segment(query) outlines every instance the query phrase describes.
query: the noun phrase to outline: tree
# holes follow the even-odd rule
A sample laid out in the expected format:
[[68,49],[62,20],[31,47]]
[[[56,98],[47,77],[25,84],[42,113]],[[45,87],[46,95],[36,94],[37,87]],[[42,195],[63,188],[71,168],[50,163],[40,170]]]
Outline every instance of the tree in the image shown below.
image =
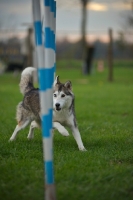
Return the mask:
[[[82,69],[83,67],[83,73],[86,74],[90,73],[90,69],[92,58],[94,48],[93,47],[89,47],[89,45],[87,43],[86,36],[87,20],[87,7],[89,3],[92,0],[80,0],[81,6],[82,15],[81,28],[81,40],[82,56],[83,64]],[[71,7],[75,5],[77,2],[77,0],[69,1],[63,0],[65,1],[61,0],[59,0],[57,1],[59,6],[63,6],[63,5]]]
[[[125,3],[130,6],[131,10],[130,8],[130,12],[128,12],[128,15],[126,19],[126,24],[127,26],[126,33],[127,31],[130,36],[130,39],[133,35],[133,0],[125,0]],[[131,48],[131,52],[133,52],[133,46],[132,42],[130,46]]]
[[133,0],[125,0],[125,3],[130,5],[131,7],[131,13],[130,11],[127,18],[127,22],[129,26],[129,27],[133,27]]
[[81,32],[81,36],[82,52],[82,56],[83,64],[82,68],[83,70],[83,74],[90,74],[91,72],[91,65],[94,51],[94,47],[88,45],[90,44],[87,44],[86,35],[87,15],[87,6],[90,1],[91,0],[80,0],[82,5],[82,17]]
[[83,56],[82,54],[83,58],[86,56],[86,48],[87,44],[86,37],[86,31],[87,17],[87,5],[89,1],[90,0],[80,0],[82,5],[82,15],[81,30],[81,36],[82,38],[81,39],[83,51]]

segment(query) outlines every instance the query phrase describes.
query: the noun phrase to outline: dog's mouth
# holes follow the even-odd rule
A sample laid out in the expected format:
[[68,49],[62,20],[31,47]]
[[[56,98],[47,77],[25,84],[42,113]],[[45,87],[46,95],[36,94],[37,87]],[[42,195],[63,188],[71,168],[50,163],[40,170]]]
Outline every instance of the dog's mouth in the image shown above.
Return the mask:
[[57,106],[56,111],[60,111],[61,109],[62,108],[58,107]]

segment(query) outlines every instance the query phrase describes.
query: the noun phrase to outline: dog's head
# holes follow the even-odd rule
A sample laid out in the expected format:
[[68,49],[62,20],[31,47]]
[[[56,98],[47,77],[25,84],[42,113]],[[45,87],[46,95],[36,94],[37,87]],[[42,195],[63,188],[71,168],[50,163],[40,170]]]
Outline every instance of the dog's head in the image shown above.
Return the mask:
[[74,98],[74,96],[72,90],[72,85],[70,81],[68,81],[65,83],[64,84],[59,81],[59,77],[58,75],[55,79],[54,84],[53,100],[53,106],[54,110],[59,111],[66,108],[70,108],[72,103],[72,101]]

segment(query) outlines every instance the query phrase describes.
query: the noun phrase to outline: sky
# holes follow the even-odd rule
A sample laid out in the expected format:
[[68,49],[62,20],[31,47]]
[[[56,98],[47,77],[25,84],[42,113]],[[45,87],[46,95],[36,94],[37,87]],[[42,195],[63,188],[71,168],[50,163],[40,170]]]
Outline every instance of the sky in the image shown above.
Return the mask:
[[[100,39],[104,41],[108,39],[107,33],[109,28],[113,29],[115,37],[120,30],[124,30],[126,26],[126,18],[129,12],[131,12],[131,0],[91,0],[87,7],[87,36],[89,40]],[[4,38],[8,35],[12,36],[13,34],[17,34],[21,38],[25,36],[25,30],[29,24],[32,24],[32,0],[0,0],[0,38]],[[80,0],[57,0],[57,20],[56,24],[57,30],[57,38],[60,39],[66,37],[70,40],[73,41],[77,40],[80,36],[81,24],[81,17],[82,19],[81,10],[81,4]],[[43,12],[43,0],[41,2]]]

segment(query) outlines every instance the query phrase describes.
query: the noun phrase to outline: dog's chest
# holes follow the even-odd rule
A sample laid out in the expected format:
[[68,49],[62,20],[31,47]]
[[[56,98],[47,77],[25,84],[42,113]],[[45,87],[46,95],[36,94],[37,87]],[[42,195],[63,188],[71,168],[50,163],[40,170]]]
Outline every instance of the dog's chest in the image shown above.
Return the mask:
[[63,125],[68,125],[69,121],[69,113],[67,111],[63,111],[57,112],[59,111],[55,112],[54,110],[53,115],[53,120],[54,122],[58,122],[62,124]]

